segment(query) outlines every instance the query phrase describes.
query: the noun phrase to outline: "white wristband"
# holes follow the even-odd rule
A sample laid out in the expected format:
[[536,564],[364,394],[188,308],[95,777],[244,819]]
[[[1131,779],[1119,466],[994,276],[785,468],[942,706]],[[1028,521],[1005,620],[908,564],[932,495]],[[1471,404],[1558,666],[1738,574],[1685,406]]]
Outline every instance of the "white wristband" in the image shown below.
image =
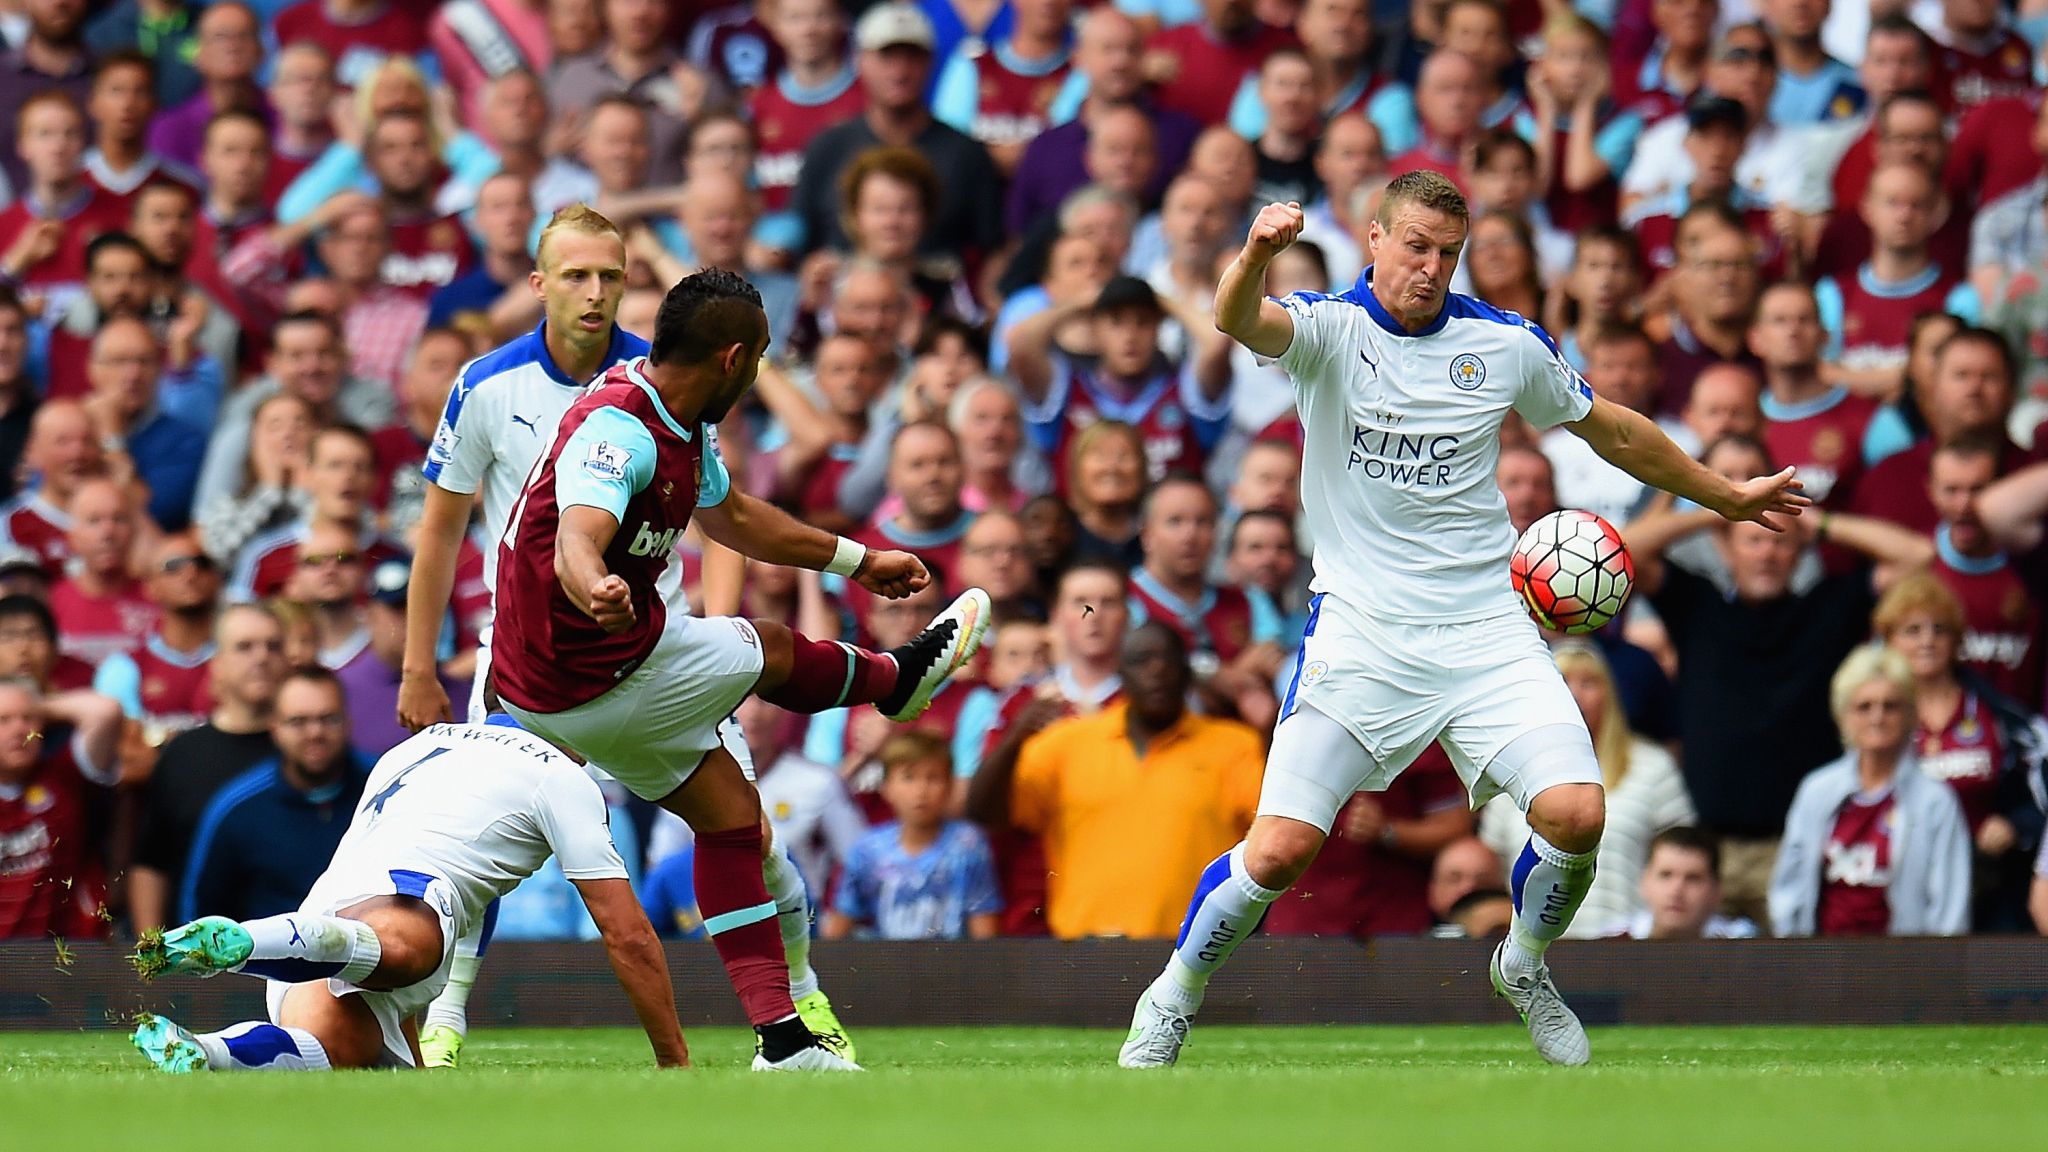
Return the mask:
[[834,557],[823,570],[825,573],[851,578],[863,562],[868,551],[866,546],[848,538],[842,536],[837,538]]

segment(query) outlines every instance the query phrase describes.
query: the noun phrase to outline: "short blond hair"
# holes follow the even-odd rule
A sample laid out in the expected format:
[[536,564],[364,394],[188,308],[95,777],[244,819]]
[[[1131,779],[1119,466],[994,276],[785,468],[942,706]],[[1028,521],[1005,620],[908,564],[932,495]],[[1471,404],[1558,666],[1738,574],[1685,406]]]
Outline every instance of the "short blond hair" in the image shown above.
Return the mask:
[[1878,600],[1873,613],[1873,632],[1886,643],[1912,616],[1925,614],[1960,638],[1965,628],[1965,612],[1959,597],[1935,576],[1923,571],[1899,579]]
[[1916,697],[1916,683],[1910,666],[1905,657],[1894,649],[1882,645],[1866,644],[1852,651],[1835,672],[1830,684],[1830,700],[1831,712],[1838,726],[1848,711],[1850,700],[1859,689],[1874,681],[1886,681],[1899,689],[1904,696],[1909,715]]
[[951,773],[952,759],[950,743],[943,737],[929,730],[912,729],[893,734],[879,751],[878,757],[886,774],[913,764],[940,763]]
[[1470,213],[1466,199],[1453,182],[1435,171],[1418,170],[1399,175],[1387,184],[1375,219],[1383,229],[1390,226],[1395,212],[1401,205],[1412,204],[1450,216],[1469,227]]
[[536,266],[546,269],[549,239],[559,232],[572,232],[599,237],[608,236],[619,239],[623,245],[623,234],[614,222],[585,203],[576,203],[557,210],[541,230],[536,247]]

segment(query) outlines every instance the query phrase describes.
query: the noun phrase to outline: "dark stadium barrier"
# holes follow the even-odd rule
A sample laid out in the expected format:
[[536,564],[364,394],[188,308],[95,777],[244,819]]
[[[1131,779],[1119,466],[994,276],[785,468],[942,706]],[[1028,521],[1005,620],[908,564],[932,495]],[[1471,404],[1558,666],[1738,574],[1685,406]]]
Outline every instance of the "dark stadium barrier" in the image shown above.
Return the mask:
[[[1589,1024],[1847,1024],[2048,1022],[2048,940],[2020,937],[1673,943],[1606,941],[1561,943],[1551,954],[1567,998]],[[820,942],[813,959],[848,1025],[1044,1025],[1124,1027],[1138,991],[1155,975],[1167,951],[1160,942],[1000,940],[938,943]],[[1492,1001],[1485,971],[1490,943],[1406,938],[1372,942],[1256,938],[1246,943],[1209,991],[1203,1023],[1481,1023],[1502,1021],[1507,1009]],[[42,942],[0,945],[0,1030],[116,1027],[146,1009],[209,1028],[262,1014],[259,982],[235,976],[139,983],[113,945]],[[469,1012],[478,1024],[545,1026],[633,1025],[599,943],[502,943],[491,948]],[[668,954],[684,1025],[742,1025],[738,1004],[707,942],[671,943]]]

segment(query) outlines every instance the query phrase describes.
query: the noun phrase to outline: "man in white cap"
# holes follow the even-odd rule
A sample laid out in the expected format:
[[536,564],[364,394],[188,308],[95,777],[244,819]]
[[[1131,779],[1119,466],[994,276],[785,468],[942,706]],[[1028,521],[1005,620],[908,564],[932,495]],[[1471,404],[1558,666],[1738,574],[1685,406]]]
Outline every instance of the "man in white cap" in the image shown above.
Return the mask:
[[991,193],[1001,185],[999,175],[986,149],[976,140],[934,119],[926,102],[936,38],[930,19],[915,5],[893,1],[868,9],[854,29],[859,81],[867,101],[864,113],[817,136],[805,151],[802,170],[791,205],[804,226],[803,250],[849,247],[840,225],[839,183],[842,172],[857,154],[879,146],[908,146],[919,150],[935,168],[942,193],[938,211],[928,223],[919,247],[926,254],[992,253],[1002,242],[1001,199]]

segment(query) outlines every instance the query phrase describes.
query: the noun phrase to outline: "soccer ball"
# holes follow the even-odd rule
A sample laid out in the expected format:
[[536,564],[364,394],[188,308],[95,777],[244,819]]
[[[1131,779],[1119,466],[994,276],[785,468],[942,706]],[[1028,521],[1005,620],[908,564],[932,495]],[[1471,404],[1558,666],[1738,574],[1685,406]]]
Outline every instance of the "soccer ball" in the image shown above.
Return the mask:
[[1539,518],[1522,534],[1510,559],[1510,583],[1538,624],[1548,629],[1574,633],[1595,632],[1621,612],[1633,585],[1633,562],[1616,528],[1595,514],[1577,510],[1561,510]]

